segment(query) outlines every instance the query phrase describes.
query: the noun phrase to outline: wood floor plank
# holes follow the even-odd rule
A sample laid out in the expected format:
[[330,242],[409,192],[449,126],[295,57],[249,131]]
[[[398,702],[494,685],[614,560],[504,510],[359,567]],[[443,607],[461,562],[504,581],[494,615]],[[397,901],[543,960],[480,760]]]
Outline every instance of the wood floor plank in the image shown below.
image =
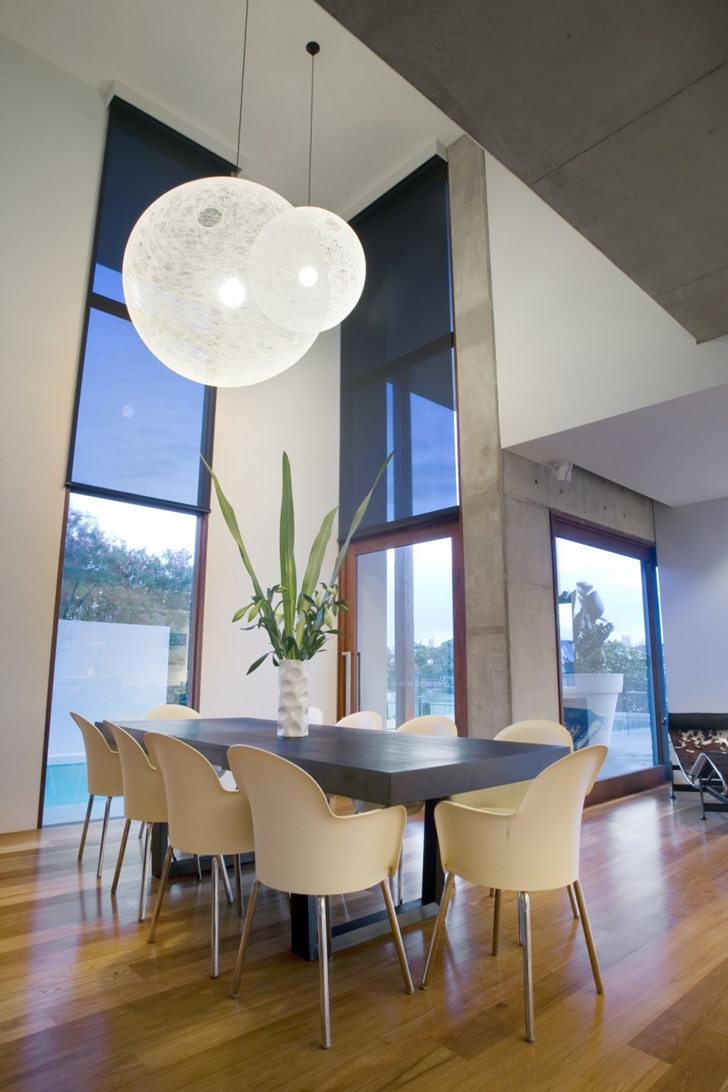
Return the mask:
[[[714,814],[703,824],[693,798],[670,802],[666,788],[588,810],[582,841],[582,877],[605,982],[605,997],[597,997],[581,931],[564,892],[537,893],[532,900],[537,1042],[524,1041],[521,951],[518,947],[514,895],[504,894],[501,954],[489,955],[493,902],[485,892],[459,880],[428,989],[405,995],[392,942],[386,936],[336,954],[331,963],[332,1051],[319,1049],[318,968],[290,955],[286,896],[262,891],[239,1000],[228,997],[241,926],[235,909],[221,903],[221,978],[209,978],[209,882],[175,881],[163,911],[156,945],[146,944],[146,927],[136,922],[141,866],[140,846],[130,841],[117,899],[108,894],[122,823],[112,821],[102,883],[95,880],[99,824],[92,824],[83,864],[77,863],[78,825],[0,837],[0,1088],[9,1092],[126,1092],[246,1089],[279,1092],[602,1092],[728,1092],[728,816]],[[432,919],[403,930],[415,985],[419,985],[433,924]],[[417,816],[407,822],[406,886],[415,893],[423,827]],[[338,921],[381,903],[377,891],[356,899],[332,900],[332,913]]]

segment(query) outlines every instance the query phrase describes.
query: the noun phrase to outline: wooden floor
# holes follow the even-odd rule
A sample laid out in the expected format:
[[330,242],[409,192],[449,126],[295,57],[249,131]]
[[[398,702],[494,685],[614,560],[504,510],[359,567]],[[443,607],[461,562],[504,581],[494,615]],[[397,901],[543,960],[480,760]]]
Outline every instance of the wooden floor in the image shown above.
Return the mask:
[[[286,897],[267,891],[261,899],[239,1002],[228,995],[240,925],[233,906],[222,912],[221,977],[209,978],[209,883],[176,881],[154,945],[146,944],[146,928],[136,922],[141,844],[134,838],[117,900],[109,892],[121,823],[113,824],[102,883],[94,880],[98,825],[93,829],[82,867],[76,862],[79,828],[74,826],[0,837],[0,1089],[40,1092],[233,1090],[477,1092],[718,1092],[728,1088],[728,815],[712,814],[701,823],[696,798],[682,793],[673,805],[665,788],[591,809],[584,816],[582,876],[605,981],[605,997],[596,996],[579,925],[572,918],[566,891],[532,896],[537,1042],[524,1041],[520,951],[517,944],[514,896],[504,896],[502,946],[497,960],[489,955],[492,902],[484,891],[459,882],[448,919],[448,931],[427,990],[405,996],[392,943],[386,937],[337,954],[332,963],[332,1050],[320,1050],[317,969],[289,955]],[[432,921],[405,929],[405,943],[415,983],[419,985]],[[410,820],[406,864],[416,866],[422,827]],[[354,904],[333,900],[337,915],[355,912]]]

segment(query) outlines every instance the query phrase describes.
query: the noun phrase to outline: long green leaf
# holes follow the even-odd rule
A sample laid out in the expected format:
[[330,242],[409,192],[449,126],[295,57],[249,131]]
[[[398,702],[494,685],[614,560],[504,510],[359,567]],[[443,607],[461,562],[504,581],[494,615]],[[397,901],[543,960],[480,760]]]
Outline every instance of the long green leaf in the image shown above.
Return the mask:
[[223,516],[230,532],[239,549],[244,565],[250,576],[256,593],[259,597],[263,598],[263,593],[243,542],[234,510],[225,496],[214,472],[202,455],[201,458],[211,476]]
[[280,523],[280,561],[283,607],[284,611],[284,634],[293,638],[297,595],[297,583],[294,551],[295,537],[295,527],[290,463],[287,455],[284,451],[282,462],[282,485]]
[[250,674],[254,671],[263,663],[270,653],[266,653],[255,661],[248,669],[246,674]]
[[377,485],[393,456],[393,450],[381,465],[370,490],[355,512],[347,537],[337,557],[329,583],[330,587],[335,583],[342,566],[352,538],[365,514],[374,491]]
[[337,506],[325,516],[320,529],[312,546],[304,576],[301,588],[301,595],[308,596],[312,595],[318,583],[324,556],[331,535],[334,519],[339,506]]

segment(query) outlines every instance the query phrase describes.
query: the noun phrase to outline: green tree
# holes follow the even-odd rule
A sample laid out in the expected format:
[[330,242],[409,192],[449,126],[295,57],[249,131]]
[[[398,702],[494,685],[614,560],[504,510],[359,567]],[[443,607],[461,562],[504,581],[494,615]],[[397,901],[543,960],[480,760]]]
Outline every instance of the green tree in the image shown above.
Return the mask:
[[619,709],[624,712],[645,712],[649,711],[648,698],[648,662],[646,654],[643,650],[626,645],[616,640],[608,640],[604,646],[606,671],[613,673],[620,673],[624,675],[623,690],[619,700]]
[[72,509],[68,518],[59,614],[61,618],[89,621],[146,624],[170,624],[170,612],[190,610],[193,573],[192,555],[186,550],[167,550],[161,555],[150,554],[144,549],[133,549],[102,531],[95,517]]

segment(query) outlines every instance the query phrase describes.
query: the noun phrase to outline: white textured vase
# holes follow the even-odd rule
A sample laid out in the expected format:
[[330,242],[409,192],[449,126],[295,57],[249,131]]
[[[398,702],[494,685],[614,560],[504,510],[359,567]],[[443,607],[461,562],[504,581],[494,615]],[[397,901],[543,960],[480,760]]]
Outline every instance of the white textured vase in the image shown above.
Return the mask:
[[277,733],[279,737],[299,737],[308,735],[309,715],[307,661],[293,659],[279,661],[278,699],[278,724]]

